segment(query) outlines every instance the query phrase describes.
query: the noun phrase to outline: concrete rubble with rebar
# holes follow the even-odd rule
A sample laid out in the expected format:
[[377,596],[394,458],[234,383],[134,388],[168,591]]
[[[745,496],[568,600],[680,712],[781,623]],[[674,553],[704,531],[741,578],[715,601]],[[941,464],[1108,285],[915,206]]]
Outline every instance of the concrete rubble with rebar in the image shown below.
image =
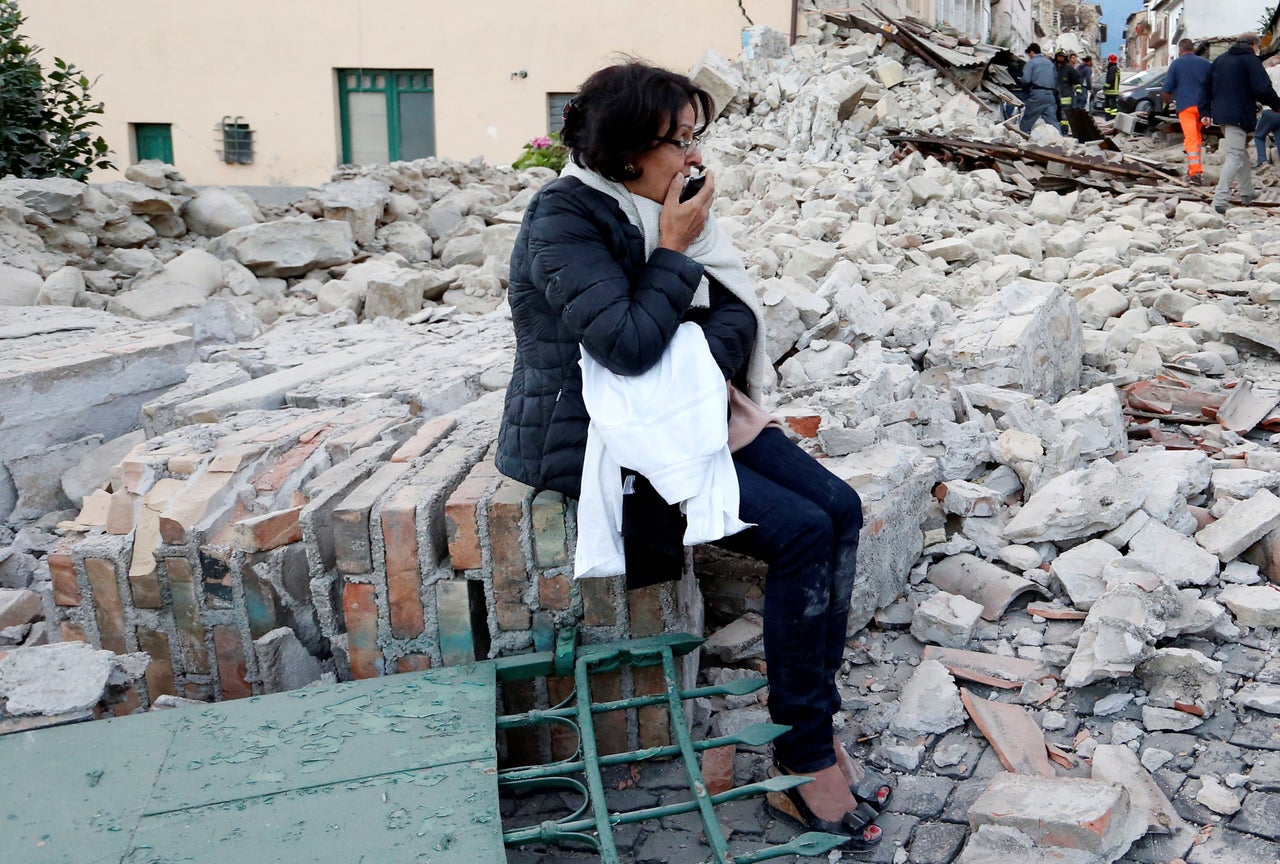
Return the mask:
[[[1188,190],[1024,192],[990,168],[965,173],[887,141],[893,129],[1017,142],[1000,117],[895,45],[814,19],[808,38],[733,63],[710,55],[694,72],[722,110],[703,147],[718,188],[716,212],[759,284],[779,386],[770,406],[797,439],[860,492],[867,511],[842,692],[839,735],[898,785],[873,861],[1273,862],[1280,858],[1280,492],[1280,223],[1249,207],[1219,215]],[[514,341],[504,296],[509,256],[526,203],[552,173],[430,160],[341,170],[330,184],[288,207],[260,205],[238,190],[193,188],[170,166],[144,162],[114,184],[0,179],[0,659],[0,731],[402,672],[543,648],[559,626],[576,625],[587,642],[680,631],[711,634],[700,674],[708,681],[761,674],[762,567],[709,548],[695,549],[684,580],[628,594],[620,579],[573,582],[574,504],[498,476],[491,457]],[[700,843],[694,826],[670,820],[624,839],[634,861],[696,860]],[[700,704],[698,726],[725,735],[768,716],[753,696]],[[707,779],[729,784],[763,773],[768,755],[744,748],[706,761]],[[731,830],[777,840],[791,830],[744,801],[725,815]],[[661,718],[638,716],[601,738],[619,748],[665,742]],[[546,759],[564,745],[545,736],[503,742],[508,760]],[[502,693],[515,710],[558,702],[563,681]],[[662,766],[646,768],[634,796],[662,799]],[[656,683],[637,674],[612,682],[618,695],[646,692]],[[562,860],[557,852],[520,850],[512,861]]]

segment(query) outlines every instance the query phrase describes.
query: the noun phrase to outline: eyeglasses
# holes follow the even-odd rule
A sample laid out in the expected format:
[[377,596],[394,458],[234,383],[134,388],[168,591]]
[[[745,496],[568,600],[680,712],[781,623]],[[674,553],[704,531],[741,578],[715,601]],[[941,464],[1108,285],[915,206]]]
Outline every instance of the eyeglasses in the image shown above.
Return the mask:
[[703,140],[702,136],[695,136],[687,140],[664,137],[657,139],[659,143],[665,143],[670,144],[678,148],[682,151],[686,151],[691,148],[700,146]]

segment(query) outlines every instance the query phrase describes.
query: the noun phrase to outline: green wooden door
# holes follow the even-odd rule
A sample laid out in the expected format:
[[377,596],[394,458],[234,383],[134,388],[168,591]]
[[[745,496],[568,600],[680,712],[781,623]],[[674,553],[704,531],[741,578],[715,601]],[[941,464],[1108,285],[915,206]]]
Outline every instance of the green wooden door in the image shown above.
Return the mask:
[[145,123],[135,123],[134,128],[135,150],[138,161],[149,160],[157,160],[170,164],[174,164],[171,129],[171,124]]

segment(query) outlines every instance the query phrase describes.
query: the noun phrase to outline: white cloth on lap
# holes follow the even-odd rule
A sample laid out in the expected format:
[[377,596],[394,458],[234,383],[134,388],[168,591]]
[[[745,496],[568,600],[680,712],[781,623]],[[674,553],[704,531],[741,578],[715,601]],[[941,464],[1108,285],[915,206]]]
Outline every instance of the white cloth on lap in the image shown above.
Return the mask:
[[590,418],[578,511],[578,535],[575,556],[575,578],[619,575],[625,572],[620,469],[624,466],[643,475],[669,504],[681,503],[686,519],[685,546],[710,542],[752,527],[738,518],[740,490],[728,444],[727,385],[698,324],[681,323],[658,364],[640,376],[615,375],[582,351],[583,396]]

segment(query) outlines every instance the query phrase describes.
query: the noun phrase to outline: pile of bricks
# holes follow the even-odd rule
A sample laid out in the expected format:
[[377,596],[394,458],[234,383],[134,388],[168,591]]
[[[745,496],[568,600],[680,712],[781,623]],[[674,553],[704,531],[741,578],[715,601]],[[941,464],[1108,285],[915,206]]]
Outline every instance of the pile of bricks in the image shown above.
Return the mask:
[[[62,636],[122,653],[141,650],[153,658],[143,684],[119,707],[122,714],[168,693],[201,700],[239,698],[288,688],[272,647],[283,629],[341,680],[390,674],[550,647],[557,627],[580,624],[584,641],[596,642],[682,630],[701,632],[700,600],[693,580],[628,593],[620,578],[572,581],[573,509],[557,493],[539,492],[498,475],[491,458],[503,394],[496,392],[425,422],[399,401],[378,398],[336,408],[240,412],[219,423],[188,425],[139,445],[116,468],[110,486],[89,496],[48,561]],[[665,711],[661,708],[604,718],[599,736],[605,750],[666,742]],[[558,703],[572,690],[572,681],[555,679],[506,686],[501,710],[511,713]],[[657,669],[600,676],[595,700],[661,691]],[[544,732],[511,734],[507,755],[514,761],[535,761],[573,745]]]

